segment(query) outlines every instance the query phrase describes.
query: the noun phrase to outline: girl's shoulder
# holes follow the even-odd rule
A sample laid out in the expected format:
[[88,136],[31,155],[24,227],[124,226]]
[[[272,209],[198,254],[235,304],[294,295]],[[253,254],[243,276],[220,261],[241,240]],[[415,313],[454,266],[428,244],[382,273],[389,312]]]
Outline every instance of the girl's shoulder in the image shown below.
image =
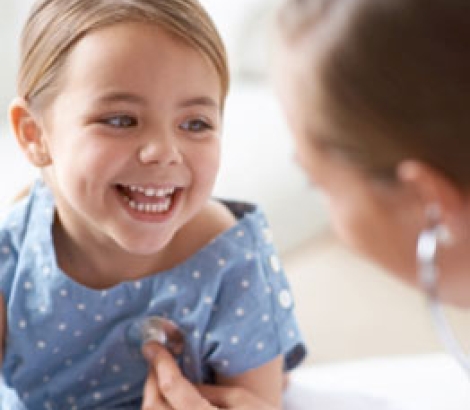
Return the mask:
[[202,210],[188,223],[181,229],[179,236],[184,243],[186,249],[192,248],[193,254],[204,247],[220,235],[237,224],[237,220],[235,216],[222,202],[214,200],[210,200]]
[[236,225],[238,221],[236,217],[226,204],[220,201],[212,199],[207,204],[199,216],[200,218],[197,224],[201,224],[201,228],[204,227],[208,235],[212,239]]
[[203,248],[206,244],[217,241],[220,238],[232,237],[234,236],[238,238],[243,237],[255,246],[257,244],[268,245],[272,244],[272,236],[268,221],[264,213],[260,207],[252,203],[222,199],[212,199],[200,213],[186,228],[183,236],[186,238],[196,237],[199,242],[199,248]]
[[[16,271],[16,266],[24,252],[29,252],[35,244],[31,243],[26,243],[28,228],[30,224],[32,203],[31,195],[29,194],[0,209],[0,291],[4,294],[8,294],[11,285]],[[23,264],[26,258],[22,257]]]
[[18,254],[24,249],[28,249],[32,247],[37,247],[39,242],[49,241],[50,237],[50,226],[52,222],[54,213],[54,205],[47,190],[41,181],[36,181],[25,195],[18,198],[15,202],[0,210],[0,261],[2,258],[10,258],[12,254]]
[[207,203],[203,210],[180,230],[167,250],[166,266],[175,266],[187,263],[193,263],[201,258],[213,257],[218,254],[233,259],[238,257],[242,258],[248,253],[252,255],[258,252],[271,252],[273,245],[268,224],[264,214],[260,208],[253,204],[220,199],[213,199]]
[[6,237],[20,237],[24,231],[24,226],[28,223],[29,209],[29,202],[27,197],[23,198],[19,198],[16,202],[7,205],[0,210],[0,242],[4,241]]

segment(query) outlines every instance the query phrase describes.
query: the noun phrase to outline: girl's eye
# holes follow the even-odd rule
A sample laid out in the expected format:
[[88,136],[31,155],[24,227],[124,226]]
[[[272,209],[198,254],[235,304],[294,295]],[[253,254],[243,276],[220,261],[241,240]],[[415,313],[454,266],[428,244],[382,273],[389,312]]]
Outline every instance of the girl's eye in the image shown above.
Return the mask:
[[213,128],[209,123],[203,120],[199,119],[195,120],[190,120],[185,122],[180,125],[181,129],[192,132],[202,132]]
[[134,118],[130,116],[126,115],[116,115],[118,116],[114,116],[103,119],[101,122],[106,125],[117,128],[124,128],[135,127],[137,124],[137,120]]

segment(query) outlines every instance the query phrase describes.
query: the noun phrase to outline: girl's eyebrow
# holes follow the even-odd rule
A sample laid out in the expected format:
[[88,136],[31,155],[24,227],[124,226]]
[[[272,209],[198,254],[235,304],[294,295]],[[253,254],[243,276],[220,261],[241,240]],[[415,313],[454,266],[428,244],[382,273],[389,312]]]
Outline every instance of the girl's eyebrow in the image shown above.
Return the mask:
[[218,109],[219,108],[219,104],[213,99],[207,96],[202,96],[200,97],[190,98],[190,99],[182,101],[179,105],[179,107],[184,108],[190,107],[191,106],[200,105]]
[[132,93],[124,92],[110,92],[99,97],[96,101],[99,103],[106,103],[123,102],[127,102],[142,105],[146,105],[147,103],[146,99],[138,95]]
[[[146,99],[136,94],[125,92],[121,92],[111,92],[98,97],[96,101],[103,104],[121,102],[127,102],[142,105],[147,105],[148,103]],[[182,108],[186,108],[192,106],[204,106],[219,109],[219,104],[215,100],[207,96],[202,96],[198,97],[190,98],[181,102],[178,106]]]

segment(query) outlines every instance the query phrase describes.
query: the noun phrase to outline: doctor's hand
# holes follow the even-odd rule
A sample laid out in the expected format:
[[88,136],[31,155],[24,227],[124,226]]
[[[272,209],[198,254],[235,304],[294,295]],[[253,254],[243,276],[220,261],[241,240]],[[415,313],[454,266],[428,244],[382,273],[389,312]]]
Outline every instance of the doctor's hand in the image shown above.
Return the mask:
[[149,374],[145,385],[142,410],[222,410],[276,410],[276,408],[264,402],[243,388],[202,385],[196,386],[191,383],[184,377],[170,353],[162,346],[154,342],[144,345],[143,352],[149,363]]

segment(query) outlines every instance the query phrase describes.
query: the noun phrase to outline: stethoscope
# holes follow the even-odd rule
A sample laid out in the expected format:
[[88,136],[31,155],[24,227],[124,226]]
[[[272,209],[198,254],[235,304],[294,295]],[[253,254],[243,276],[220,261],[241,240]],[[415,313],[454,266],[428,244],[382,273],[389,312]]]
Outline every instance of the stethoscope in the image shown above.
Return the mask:
[[467,355],[455,336],[454,332],[446,318],[444,310],[439,300],[437,293],[437,286],[439,271],[436,263],[437,251],[442,235],[442,228],[438,225],[422,232],[418,238],[417,247],[417,256],[419,280],[425,292],[430,313],[436,329],[441,341],[447,349],[454,357],[470,379],[470,357]]

